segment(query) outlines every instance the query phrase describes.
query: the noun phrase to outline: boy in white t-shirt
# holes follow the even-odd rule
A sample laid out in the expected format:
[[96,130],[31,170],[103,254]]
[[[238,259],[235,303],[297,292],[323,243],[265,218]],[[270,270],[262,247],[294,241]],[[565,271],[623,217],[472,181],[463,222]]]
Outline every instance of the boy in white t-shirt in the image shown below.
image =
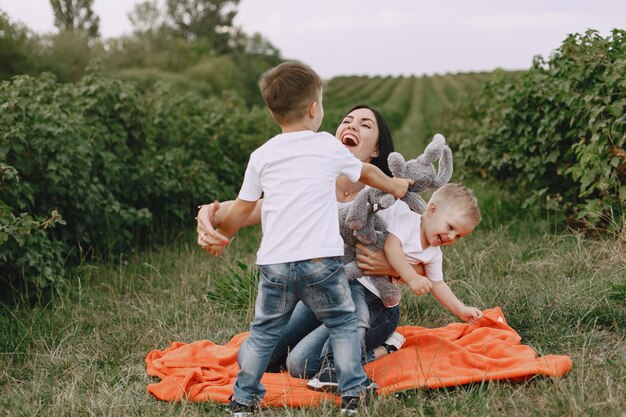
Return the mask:
[[[318,75],[306,65],[287,61],[266,72],[259,82],[261,92],[272,116],[283,130],[251,154],[239,195],[226,214],[218,232],[230,239],[252,212],[262,194],[264,198],[261,215],[263,236],[257,255],[257,264],[260,270],[260,280],[255,308],[255,318],[250,327],[250,335],[242,345],[238,357],[240,367],[230,404],[231,414],[238,416],[252,415],[266,392],[260,381],[276,344],[297,302],[301,299],[329,329],[337,367],[342,398],[342,412],[355,413],[365,395],[367,378],[360,361],[360,346],[354,309],[342,261],[343,243],[339,231],[335,186],[336,178],[341,175],[386,191],[400,198],[406,193],[410,180],[388,177],[374,165],[363,163],[352,155],[335,137],[325,132],[316,133],[323,118],[322,83]],[[207,250],[216,255],[221,255],[224,246],[211,246]]]
[[[443,257],[440,246],[451,245],[471,233],[481,220],[481,214],[476,200],[470,190],[459,184],[450,183],[443,186],[434,192],[427,205],[425,212],[421,215],[406,209],[382,217],[385,221],[388,233],[385,241],[384,252],[390,264],[400,277],[416,295],[424,295],[431,292],[440,303],[463,321],[473,322],[482,317],[482,312],[474,307],[469,307],[459,300],[444,281],[442,267]],[[351,294],[356,307],[359,334],[362,339],[369,321],[370,310],[378,306],[383,307],[375,286],[371,285],[370,280],[387,278],[365,276],[350,282]],[[334,364],[334,350],[328,349],[325,356],[326,365],[306,384],[312,389],[324,391],[334,390],[337,385],[337,376]],[[422,264],[426,276],[418,274],[412,265]],[[372,355],[368,355],[367,361],[375,359]]]

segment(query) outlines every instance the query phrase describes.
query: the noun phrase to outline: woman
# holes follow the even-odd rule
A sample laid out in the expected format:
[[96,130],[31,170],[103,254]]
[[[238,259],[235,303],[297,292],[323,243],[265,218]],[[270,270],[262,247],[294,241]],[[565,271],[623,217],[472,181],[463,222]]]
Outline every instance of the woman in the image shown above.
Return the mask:
[[[299,303],[294,312],[286,329],[278,344],[268,367],[268,371],[276,371],[286,366],[292,376],[311,379],[321,368],[328,332],[322,324],[304,304]],[[337,129],[335,135],[353,155],[362,161],[374,164],[384,172],[391,176],[387,162],[387,157],[393,150],[393,143],[387,124],[379,112],[365,105],[359,105],[354,107],[345,115]],[[377,356],[371,350],[381,346],[394,332],[399,320],[399,306],[370,311],[371,322],[365,336],[365,345],[368,352],[368,361]],[[228,201],[221,204],[217,202],[200,207],[197,218],[198,244],[204,247],[215,244],[226,244],[226,239],[213,229],[213,225],[219,225],[222,217],[232,203]],[[390,266],[383,252],[372,252],[361,246],[357,245],[365,253],[357,256],[357,263],[366,275],[397,275]],[[354,183],[342,176],[336,180],[336,197],[340,206],[351,203],[364,185],[360,183]],[[398,201],[391,207],[379,212],[383,218],[389,218],[409,208],[403,202]],[[244,225],[259,224],[261,219],[262,200],[261,199]],[[379,354],[386,353],[378,349]]]

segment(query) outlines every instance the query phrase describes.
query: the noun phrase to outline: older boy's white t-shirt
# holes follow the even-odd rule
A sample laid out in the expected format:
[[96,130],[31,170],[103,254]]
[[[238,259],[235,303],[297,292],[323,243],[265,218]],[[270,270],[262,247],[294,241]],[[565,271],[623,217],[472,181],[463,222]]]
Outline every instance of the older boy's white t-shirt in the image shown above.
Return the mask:
[[345,175],[355,183],[361,176],[362,162],[351,154],[335,137],[326,132],[301,131],[280,134],[272,138],[252,153],[246,170],[244,180],[238,196],[242,200],[257,201],[263,193],[262,220],[263,237],[257,255],[257,264],[262,265],[297,261],[322,257],[343,256],[343,243],[339,231],[335,186],[336,177]]

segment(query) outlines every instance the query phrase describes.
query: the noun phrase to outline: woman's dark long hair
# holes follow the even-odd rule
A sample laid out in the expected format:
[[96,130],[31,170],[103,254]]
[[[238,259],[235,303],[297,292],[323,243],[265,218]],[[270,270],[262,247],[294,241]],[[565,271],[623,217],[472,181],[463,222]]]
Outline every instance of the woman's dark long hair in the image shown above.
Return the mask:
[[351,112],[358,109],[367,109],[373,112],[375,116],[379,131],[378,144],[379,156],[373,159],[371,163],[379,168],[387,175],[391,177],[392,176],[388,164],[388,155],[395,150],[391,133],[385,120],[379,111],[367,105],[359,104],[350,109],[344,116],[346,116]]

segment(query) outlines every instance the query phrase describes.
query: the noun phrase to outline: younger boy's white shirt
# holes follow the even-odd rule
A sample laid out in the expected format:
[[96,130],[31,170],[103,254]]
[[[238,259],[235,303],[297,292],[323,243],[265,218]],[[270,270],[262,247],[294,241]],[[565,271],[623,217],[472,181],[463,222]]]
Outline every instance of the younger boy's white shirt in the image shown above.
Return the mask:
[[443,261],[443,255],[440,246],[430,246],[425,249],[422,248],[420,227],[422,215],[410,211],[393,217],[387,225],[388,232],[393,234],[401,241],[403,251],[409,262],[414,265],[421,263],[423,264],[427,278],[432,281],[442,281],[444,277],[442,265]]
[[252,153],[246,171],[243,183],[238,196],[242,200],[257,201],[263,192],[262,221],[263,237],[257,255],[257,264],[262,265],[289,262],[322,257],[343,256],[343,243],[339,231],[335,186],[336,177],[343,174],[355,183],[361,176],[362,162],[351,154],[334,136],[325,132],[300,131],[280,134],[272,138]]

